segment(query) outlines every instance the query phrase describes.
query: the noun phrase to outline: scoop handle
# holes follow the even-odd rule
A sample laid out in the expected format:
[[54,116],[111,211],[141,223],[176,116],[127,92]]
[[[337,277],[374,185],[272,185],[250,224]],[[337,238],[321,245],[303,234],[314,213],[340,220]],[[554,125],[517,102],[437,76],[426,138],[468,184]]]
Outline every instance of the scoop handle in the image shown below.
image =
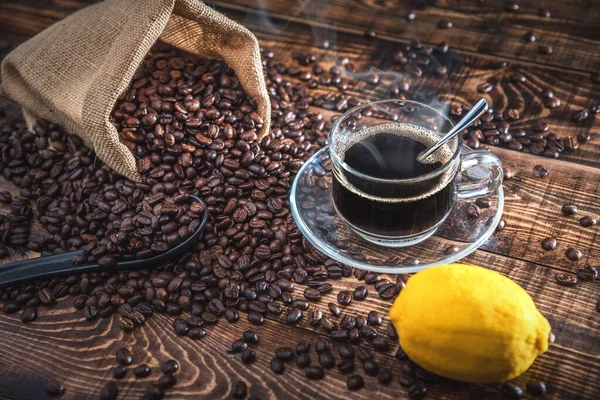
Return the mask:
[[428,157],[456,135],[468,127],[484,113],[488,108],[488,104],[487,99],[481,98],[461,120],[442,138],[433,145],[430,149],[419,155],[417,159],[419,162],[423,162]]

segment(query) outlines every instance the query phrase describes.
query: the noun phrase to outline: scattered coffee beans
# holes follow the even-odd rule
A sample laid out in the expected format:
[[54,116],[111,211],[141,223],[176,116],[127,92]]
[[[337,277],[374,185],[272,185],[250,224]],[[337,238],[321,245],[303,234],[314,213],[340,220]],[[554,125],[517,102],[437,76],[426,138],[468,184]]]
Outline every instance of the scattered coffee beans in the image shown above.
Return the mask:
[[577,284],[578,280],[576,275],[567,273],[556,273],[555,275],[555,279],[557,283],[561,285],[571,287],[569,286],[574,286]]
[[542,243],[542,247],[543,249],[548,251],[553,250],[557,247],[557,241],[556,239],[551,237],[546,237],[548,238],[543,239]]
[[571,247],[566,250],[565,254],[568,259],[572,261],[577,261],[582,258],[582,254],[580,250]]
[[52,380],[47,381],[45,385],[45,390],[49,397],[58,397],[62,396],[65,392],[65,386],[61,382],[54,380],[50,379]]
[[352,391],[361,390],[364,386],[364,379],[359,375],[353,375],[347,378],[347,388]]

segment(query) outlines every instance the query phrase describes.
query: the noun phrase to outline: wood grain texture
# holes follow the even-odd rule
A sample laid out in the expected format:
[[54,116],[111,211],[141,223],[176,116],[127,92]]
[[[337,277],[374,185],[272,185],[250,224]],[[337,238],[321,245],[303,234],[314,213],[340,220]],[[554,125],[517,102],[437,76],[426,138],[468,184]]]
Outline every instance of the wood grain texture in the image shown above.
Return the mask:
[[[293,65],[292,53],[312,51],[326,68],[344,55],[362,72],[374,68],[399,71],[392,61],[394,53],[415,36],[433,45],[446,39],[457,52],[458,58],[447,79],[424,77],[414,84],[409,97],[418,95],[425,99],[439,98],[463,105],[471,104],[479,97],[475,86],[487,80],[496,86],[487,96],[498,110],[517,107],[524,116],[515,126],[529,127],[533,120],[543,119],[561,137],[590,131],[594,139],[557,161],[503,149],[492,149],[517,175],[505,184],[507,226],[464,262],[487,266],[509,277],[525,288],[550,323],[558,340],[516,383],[522,386],[539,379],[549,383],[548,399],[595,399],[600,391],[600,314],[594,308],[600,297],[600,284],[584,282],[571,289],[555,283],[553,274],[589,264],[595,265],[600,253],[597,244],[598,227],[580,228],[576,217],[563,218],[559,208],[566,202],[576,203],[581,215],[600,215],[597,199],[600,192],[600,131],[594,116],[579,125],[571,121],[571,112],[600,102],[600,90],[589,80],[589,72],[598,68],[600,38],[596,25],[600,11],[591,0],[571,4],[565,0],[551,3],[552,19],[537,18],[538,3],[522,4],[518,14],[502,12],[504,2],[488,2],[483,10],[473,0],[435,1],[424,10],[416,9],[417,19],[409,24],[403,18],[408,2],[378,1],[266,2],[269,13],[247,0],[212,3],[257,34],[263,47],[274,50],[279,61]],[[287,365],[284,376],[275,376],[268,367],[276,347],[293,345],[300,340],[315,341],[326,334],[321,327],[311,327],[304,318],[295,328],[284,323],[285,312],[279,317],[269,317],[263,327],[250,326],[243,313],[239,322],[230,325],[225,322],[207,328],[208,336],[196,342],[174,336],[171,316],[152,316],[143,328],[125,335],[113,318],[90,323],[71,307],[72,299],[64,299],[55,309],[42,309],[37,322],[23,326],[17,316],[0,315],[0,397],[28,399],[45,398],[43,387],[47,379],[57,378],[68,386],[64,399],[93,399],[111,376],[115,351],[124,345],[134,350],[135,364],[148,363],[154,371],[148,379],[136,380],[130,375],[119,384],[121,398],[139,398],[148,382],[158,379],[160,363],[172,358],[181,362],[178,385],[167,393],[170,398],[230,398],[235,381],[242,380],[248,384],[250,393],[262,399],[340,398],[407,398],[406,390],[397,383],[401,362],[392,357],[395,346],[386,354],[376,353],[377,362],[393,371],[396,377],[391,385],[379,387],[375,378],[365,376],[366,388],[353,394],[345,390],[345,376],[336,371],[328,372],[324,381],[310,383],[294,363]],[[91,2],[87,0],[58,0],[38,2],[27,0],[16,3],[0,2],[0,53]],[[427,385],[431,399],[501,399],[497,386],[490,385],[470,385],[444,381]],[[237,356],[226,353],[230,345],[246,328],[260,332],[261,346],[255,346],[258,360],[246,369]],[[380,299],[371,285],[367,301],[353,301],[342,314],[363,315],[374,309],[386,317],[379,334],[385,334],[389,302]],[[327,305],[341,289],[353,289],[359,283],[353,279],[333,280],[334,290],[312,305],[328,314]],[[537,55],[537,44],[523,44],[521,35],[530,30],[554,46],[553,56]],[[540,93],[545,86],[551,86],[564,105],[551,111],[543,107]],[[369,98],[382,96],[383,91],[360,82],[346,94]],[[550,234],[558,239],[559,247],[550,253],[542,250],[539,242]],[[576,264],[563,257],[568,246],[578,247],[585,256]],[[0,108],[8,110],[7,119],[17,116],[19,108],[0,96]],[[543,164],[551,171],[545,179],[535,178],[530,171],[535,164]],[[440,18],[451,19],[456,27],[443,31],[434,27]],[[527,76],[526,83],[514,85],[508,77],[516,71]],[[363,38],[363,30],[375,28],[379,35],[374,41]],[[15,260],[36,254],[16,250],[9,259]],[[316,47],[322,39],[329,39],[333,46],[328,51]],[[507,68],[497,67],[498,57],[515,61]],[[18,194],[18,189],[1,180],[0,186]],[[295,288],[294,298],[302,298],[302,287]],[[484,21],[494,20],[493,28],[483,28]],[[40,225],[32,226],[33,234],[41,234]],[[328,87],[318,87],[317,92],[330,92]],[[332,112],[321,110],[326,117]]]
[[[197,341],[177,337],[172,329],[172,317],[162,315],[150,318],[144,326],[132,333],[123,333],[112,318],[91,323],[84,320],[82,314],[71,309],[68,298],[56,308],[44,310],[38,321],[24,326],[16,316],[1,316],[0,321],[0,356],[3,362],[0,372],[0,392],[23,398],[43,398],[43,385],[47,379],[60,379],[68,387],[64,399],[95,399],[102,385],[111,379],[111,369],[116,365],[114,354],[119,347],[128,347],[134,352],[134,365],[147,362],[154,371],[149,378],[134,380],[131,375],[119,384],[122,398],[138,398],[148,383],[158,378],[160,364],[169,359],[177,359],[181,365],[177,386],[168,394],[175,398],[229,398],[234,382],[241,379],[249,385],[249,392],[263,398],[347,398],[348,394],[344,389],[345,376],[336,371],[328,372],[325,379],[312,385],[306,383],[301,370],[292,363],[286,365],[284,376],[276,376],[269,371],[269,362],[277,347],[292,346],[301,339],[313,343],[326,333],[320,328],[311,327],[304,318],[296,328],[288,325],[280,319],[270,317],[262,327],[251,326],[243,317],[235,324],[220,323],[206,329],[208,333],[204,339]],[[600,383],[594,378],[600,370],[595,341],[600,324],[600,317],[587,300],[598,292],[593,283],[586,283],[575,289],[566,290],[554,283],[552,271],[544,267],[478,251],[464,261],[489,266],[514,280],[529,292],[543,314],[548,318],[557,337],[556,343],[515,383],[522,385],[541,378],[550,384],[549,398],[564,399],[590,399],[600,391]],[[452,382],[430,384],[431,398],[448,399],[481,398],[501,398],[495,385],[468,385]],[[241,364],[239,356],[226,353],[230,344],[246,329],[258,331],[261,345],[252,347],[257,350],[257,361],[248,368]],[[372,294],[365,301],[352,303],[342,314],[363,315],[372,310],[380,311],[386,318],[378,333],[384,335],[388,320],[386,313],[389,303]],[[366,389],[352,394],[355,399],[370,398],[372,394],[368,389],[377,390],[378,398],[403,398],[407,394],[396,380],[388,386],[377,387],[376,378],[366,377]],[[327,314],[327,304],[339,290],[355,288],[356,280],[347,278],[333,282],[335,289],[313,305],[320,308]],[[396,346],[392,346],[387,354],[375,353],[377,362],[399,375],[401,363],[393,358]],[[295,297],[301,296],[301,288],[295,288]],[[317,357],[313,349],[311,353],[314,363]]]

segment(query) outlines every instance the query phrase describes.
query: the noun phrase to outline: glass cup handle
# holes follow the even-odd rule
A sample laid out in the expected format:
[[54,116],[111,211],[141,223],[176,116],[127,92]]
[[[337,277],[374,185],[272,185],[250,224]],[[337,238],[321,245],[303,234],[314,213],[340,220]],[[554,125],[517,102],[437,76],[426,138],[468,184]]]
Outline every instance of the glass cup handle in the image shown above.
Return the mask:
[[503,171],[502,164],[498,157],[488,151],[469,151],[463,156],[457,184],[457,197],[460,199],[469,199],[486,196],[492,193],[502,184],[503,178]]

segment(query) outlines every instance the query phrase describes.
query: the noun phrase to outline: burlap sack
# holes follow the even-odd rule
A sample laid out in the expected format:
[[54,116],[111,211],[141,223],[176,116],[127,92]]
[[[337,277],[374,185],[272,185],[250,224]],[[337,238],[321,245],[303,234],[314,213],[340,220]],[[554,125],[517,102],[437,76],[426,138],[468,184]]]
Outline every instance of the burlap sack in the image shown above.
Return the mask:
[[18,47],[5,58],[2,64],[2,87],[11,98],[22,105],[27,123],[31,126],[35,119],[45,119],[59,124],[70,133],[80,136],[106,164],[130,179],[140,180],[133,155],[119,140],[118,132],[110,120],[110,115],[117,98],[129,85],[134,73],[153,44],[160,39],[185,51],[207,57],[224,59],[236,72],[245,91],[257,104],[259,113],[265,122],[258,136],[263,137],[268,131],[270,123],[270,104],[263,74],[258,42],[254,35],[245,28],[197,0],[109,0],[83,9],[48,28]]

